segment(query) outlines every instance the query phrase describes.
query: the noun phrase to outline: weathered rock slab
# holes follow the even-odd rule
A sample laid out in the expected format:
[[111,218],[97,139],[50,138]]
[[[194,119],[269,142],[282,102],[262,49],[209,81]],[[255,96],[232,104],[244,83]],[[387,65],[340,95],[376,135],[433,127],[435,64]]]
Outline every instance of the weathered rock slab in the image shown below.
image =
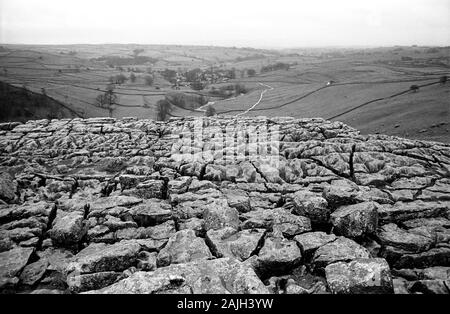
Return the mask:
[[301,251],[296,242],[294,241],[278,237],[267,237],[262,248],[259,252],[257,257],[251,262],[252,264],[260,275],[266,277],[289,271],[296,267],[301,263],[302,257]]
[[310,232],[295,236],[294,239],[298,244],[302,250],[304,254],[309,255],[319,248],[326,244],[332,242],[338,238],[333,234],[327,234],[323,232],[318,231],[316,232]]
[[130,240],[132,241],[123,241],[110,245],[102,243],[95,243],[90,245],[74,256],[74,261],[69,264],[67,270],[69,272],[74,272],[82,274],[89,273],[113,271],[122,271],[134,265],[137,259],[139,251],[141,250],[141,246],[136,241]]
[[294,209],[297,214],[310,218],[312,222],[322,223],[327,222],[329,217],[330,211],[326,199],[311,192],[305,191],[300,191],[293,194],[292,198],[294,205]]
[[34,251],[34,248],[15,248],[5,252],[0,253],[0,279],[7,278],[12,278],[19,274],[20,271],[25,267]]
[[339,294],[369,294],[378,293],[385,294],[394,292],[393,284],[388,263],[384,259],[378,258],[372,259],[356,259],[348,263],[343,262],[339,262],[328,265],[325,269],[326,278],[332,293]]
[[347,262],[355,259],[364,258],[370,258],[370,254],[369,251],[357,243],[347,238],[343,237],[339,237],[334,241],[330,242],[318,248],[315,252],[313,256],[312,262],[314,265],[314,267],[319,269],[324,268],[328,265],[337,262]]
[[58,211],[55,219],[53,223],[52,227],[48,232],[49,237],[50,237],[55,245],[66,246],[70,246],[78,243],[83,237],[86,233],[88,229],[88,225],[84,218],[84,212],[75,211],[67,213],[62,211]]
[[233,257],[240,261],[244,261],[250,257],[252,253],[256,253],[256,251],[261,242],[266,231],[265,229],[249,229],[238,231],[230,227],[218,230],[211,230],[206,233],[206,241],[210,243],[209,246],[217,257]]
[[167,244],[159,253],[157,259],[157,265],[161,267],[173,264],[186,263],[198,259],[208,259],[212,257],[212,255],[204,240],[196,236],[194,230],[187,229],[176,232],[169,240]]
[[342,206],[335,210],[331,215],[331,221],[338,234],[351,238],[360,237],[364,235],[370,235],[376,233],[378,225],[378,215],[376,202],[365,202],[357,204]]
[[130,277],[120,281],[104,289],[90,292],[91,293],[124,294],[175,293],[214,294],[267,294],[268,290],[257,276],[251,267],[232,258],[222,258],[214,260],[198,260],[188,263],[172,265],[162,268],[160,268],[153,272],[136,272]]

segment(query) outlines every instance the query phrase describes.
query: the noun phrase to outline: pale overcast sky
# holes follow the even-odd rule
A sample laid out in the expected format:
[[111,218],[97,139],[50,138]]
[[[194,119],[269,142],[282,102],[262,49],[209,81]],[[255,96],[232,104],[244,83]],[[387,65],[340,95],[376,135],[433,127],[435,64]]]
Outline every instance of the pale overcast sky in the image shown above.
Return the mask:
[[242,0],[51,0],[0,0],[0,43],[50,44],[97,43],[185,44],[233,46],[276,47],[328,46],[345,46],[432,45],[450,45],[450,0]]

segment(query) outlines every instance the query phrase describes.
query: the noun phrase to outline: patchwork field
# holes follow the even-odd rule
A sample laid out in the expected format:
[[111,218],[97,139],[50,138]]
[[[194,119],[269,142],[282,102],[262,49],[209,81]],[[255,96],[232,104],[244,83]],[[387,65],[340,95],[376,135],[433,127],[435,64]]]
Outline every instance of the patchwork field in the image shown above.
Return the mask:
[[[113,117],[118,118],[132,116],[157,119],[158,101],[169,99],[176,93],[190,100],[181,105],[173,103],[167,116],[204,116],[205,103],[209,103],[219,115],[242,116],[291,116],[297,118],[320,117],[349,124],[365,133],[381,133],[410,138],[450,142],[450,84],[439,81],[450,74],[450,48],[414,47],[399,47],[363,49],[296,49],[276,51],[247,48],[191,46],[86,45],[50,46],[3,45],[0,51],[0,81],[36,93],[43,94],[68,107],[81,117]],[[110,78],[122,75],[127,79],[113,86],[116,99],[111,106],[103,107],[98,104],[97,97],[105,93],[111,84]],[[201,89],[194,90],[182,74],[197,68],[204,74]],[[245,87],[245,93],[224,96],[213,92],[237,84]],[[279,63],[288,65],[288,69],[266,70]],[[176,73],[172,81],[164,74],[171,71]],[[222,72],[233,71],[233,77],[223,77]],[[152,79],[151,85],[146,81],[149,75]],[[411,85],[416,85],[418,90],[411,90]],[[2,121],[9,120],[3,116]]]

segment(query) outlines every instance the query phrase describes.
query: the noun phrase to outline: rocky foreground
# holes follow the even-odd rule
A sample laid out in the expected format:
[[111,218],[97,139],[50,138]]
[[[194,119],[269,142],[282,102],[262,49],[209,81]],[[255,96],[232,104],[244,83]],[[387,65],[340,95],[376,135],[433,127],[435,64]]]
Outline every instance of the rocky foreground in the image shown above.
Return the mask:
[[[284,118],[225,119],[207,120],[200,137],[194,132],[180,140],[187,131],[196,129],[194,118],[176,119],[164,123],[147,120],[98,118],[88,119],[31,121],[25,124],[9,123],[0,125],[0,286],[2,293],[276,293],[299,294],[332,293],[431,293],[448,294],[450,290],[450,145],[376,135],[362,136],[358,131],[341,123],[314,119],[297,120]],[[243,148],[243,155],[226,153],[233,147],[238,148],[248,137],[239,125],[257,135],[270,128],[278,143],[267,140],[271,157],[277,157],[276,163],[255,159],[247,151],[257,147],[247,143]],[[206,157],[200,153],[217,142],[219,148]],[[220,129],[232,135],[230,142],[222,140]],[[179,158],[189,153],[197,158]]]

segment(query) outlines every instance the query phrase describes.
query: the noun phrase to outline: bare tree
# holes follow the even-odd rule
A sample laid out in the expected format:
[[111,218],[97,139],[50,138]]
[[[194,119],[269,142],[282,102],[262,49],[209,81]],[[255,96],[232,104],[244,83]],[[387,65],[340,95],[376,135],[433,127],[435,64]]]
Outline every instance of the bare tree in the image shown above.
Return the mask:
[[160,121],[165,121],[168,114],[172,111],[172,107],[170,103],[167,99],[162,99],[157,102],[156,108],[157,120]]
[[210,105],[208,106],[207,107],[205,112],[205,116],[209,117],[214,116],[216,115],[216,111],[215,108]]
[[117,96],[114,92],[114,88],[110,85],[104,93],[97,96],[96,100],[96,104],[100,107],[108,110],[110,118],[111,117],[117,100]]
[[145,83],[146,85],[151,86],[153,85],[154,81],[153,77],[149,75],[148,75],[144,77]]
[[110,83],[115,84],[119,84],[119,85],[124,83],[127,79],[127,77],[123,74],[118,74],[120,75],[111,76],[109,79]]
[[132,72],[130,75],[130,81],[133,83],[135,83],[136,79],[136,75]]
[[143,102],[143,107],[145,108],[149,108],[150,106],[149,102],[147,101],[145,96],[142,96]]

